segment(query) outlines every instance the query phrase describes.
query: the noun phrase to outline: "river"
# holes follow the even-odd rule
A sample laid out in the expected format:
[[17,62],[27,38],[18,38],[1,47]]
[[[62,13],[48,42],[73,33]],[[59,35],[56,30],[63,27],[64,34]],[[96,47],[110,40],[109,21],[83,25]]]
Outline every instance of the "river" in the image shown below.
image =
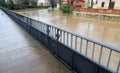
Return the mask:
[[17,10],[16,12],[20,13],[21,14],[37,20],[47,23],[51,25],[53,25],[66,30],[77,34],[80,35],[88,36],[89,37],[93,39],[99,40],[100,41],[105,42],[116,47],[120,47],[120,22],[117,21],[103,20],[96,18],[98,19],[92,18],[82,17],[74,15],[66,14],[64,14],[56,12],[50,12],[45,9],[27,9],[25,10]]

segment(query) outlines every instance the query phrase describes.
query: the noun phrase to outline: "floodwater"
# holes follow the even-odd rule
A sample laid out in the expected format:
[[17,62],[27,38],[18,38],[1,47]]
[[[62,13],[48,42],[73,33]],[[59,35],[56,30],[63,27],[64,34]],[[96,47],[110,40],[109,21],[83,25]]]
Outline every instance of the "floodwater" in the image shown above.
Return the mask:
[[[40,21],[50,24],[68,31],[75,33],[79,35],[83,35],[95,40],[98,40],[106,43],[119,48],[120,50],[120,23],[119,21],[115,21],[105,20],[97,18],[91,18],[76,16],[77,15],[64,14],[57,12],[50,12],[45,9],[28,9],[26,10],[17,10],[16,12],[20,13],[21,14],[37,20]],[[112,64],[110,66],[111,69],[116,70],[117,65],[120,59],[120,54],[115,52],[112,53],[111,62]],[[107,63],[107,60],[109,52],[107,49],[104,49],[102,59],[102,63],[105,64]],[[95,55],[96,60],[97,59],[99,55],[98,51],[100,51],[100,49],[98,50],[97,48],[96,52],[97,51]],[[91,49],[90,48],[88,52],[89,54],[87,55],[91,55],[92,53]],[[84,49],[83,51],[85,51]]]
[[64,14],[56,12],[48,12],[47,10],[43,9],[44,10],[32,9],[29,9],[25,10],[18,10],[15,12],[17,12],[21,14],[37,20],[47,23],[51,25],[53,25],[66,30],[77,34],[80,35],[88,36],[89,37],[93,39],[99,40],[100,41],[105,42],[116,47],[120,47],[120,22],[116,21],[112,21],[106,20],[97,19],[82,17],[74,15]]

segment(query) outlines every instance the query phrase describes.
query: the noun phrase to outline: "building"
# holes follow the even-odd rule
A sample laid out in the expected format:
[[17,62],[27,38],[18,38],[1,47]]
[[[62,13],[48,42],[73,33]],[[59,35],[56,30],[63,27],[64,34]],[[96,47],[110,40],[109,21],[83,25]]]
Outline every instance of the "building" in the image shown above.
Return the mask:
[[120,0],[98,0],[97,4],[94,5],[93,8],[100,9],[120,9]]
[[63,0],[62,4],[67,4],[67,0]]
[[50,1],[48,0],[38,0],[38,1],[37,5],[40,6],[50,6]]
[[73,1],[69,0],[67,1],[69,5],[70,4],[76,7],[76,9],[83,9],[85,6],[85,1],[83,0],[71,0]]

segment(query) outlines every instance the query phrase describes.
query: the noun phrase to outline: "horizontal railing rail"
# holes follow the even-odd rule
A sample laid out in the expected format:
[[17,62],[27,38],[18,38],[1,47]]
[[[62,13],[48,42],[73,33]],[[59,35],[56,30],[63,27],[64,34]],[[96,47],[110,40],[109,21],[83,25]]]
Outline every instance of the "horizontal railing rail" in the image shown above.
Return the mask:
[[[75,34],[57,27],[50,25],[40,21],[35,20],[25,16],[19,14],[12,11],[6,9],[2,7],[0,7],[3,11],[15,21],[28,31],[29,33],[37,39],[41,41],[42,41],[42,43],[46,45],[49,49],[50,50],[54,53],[59,57],[69,64],[70,67],[74,69],[74,70],[78,72],[84,73],[88,73],[86,72],[85,71],[83,67],[83,71],[80,67],[81,67],[81,64],[84,68],[83,59],[79,59],[82,60],[80,62],[78,57],[77,59],[77,53],[80,56],[84,57],[86,59],[90,62],[90,67],[91,65],[91,63],[96,65],[92,68],[94,72],[88,72],[91,73],[120,73],[120,48],[115,47],[105,43],[89,38],[85,36]],[[65,58],[65,56],[61,55],[62,53],[65,54],[67,57]],[[69,50],[67,49],[62,49],[62,47],[65,48],[69,48]],[[95,68],[96,71],[95,72],[93,68]],[[66,59],[68,57],[69,59],[66,60]],[[61,49],[63,50],[61,53]],[[78,65],[78,66],[76,65],[77,63]],[[105,71],[106,69],[108,71]],[[65,51],[68,50],[67,52]],[[96,67],[99,66],[101,67]],[[103,70],[104,68],[105,70]],[[64,53],[65,52],[67,53]],[[89,63],[88,64],[89,66]]]

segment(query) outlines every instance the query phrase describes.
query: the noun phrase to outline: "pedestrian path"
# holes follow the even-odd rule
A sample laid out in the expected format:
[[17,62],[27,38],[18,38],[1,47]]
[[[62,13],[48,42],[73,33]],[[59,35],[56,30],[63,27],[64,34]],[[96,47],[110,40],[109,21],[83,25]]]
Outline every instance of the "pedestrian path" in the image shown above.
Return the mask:
[[52,55],[40,44],[39,43],[39,42],[34,39],[25,31],[10,18],[1,10],[0,11],[0,73],[73,73],[68,69]]

